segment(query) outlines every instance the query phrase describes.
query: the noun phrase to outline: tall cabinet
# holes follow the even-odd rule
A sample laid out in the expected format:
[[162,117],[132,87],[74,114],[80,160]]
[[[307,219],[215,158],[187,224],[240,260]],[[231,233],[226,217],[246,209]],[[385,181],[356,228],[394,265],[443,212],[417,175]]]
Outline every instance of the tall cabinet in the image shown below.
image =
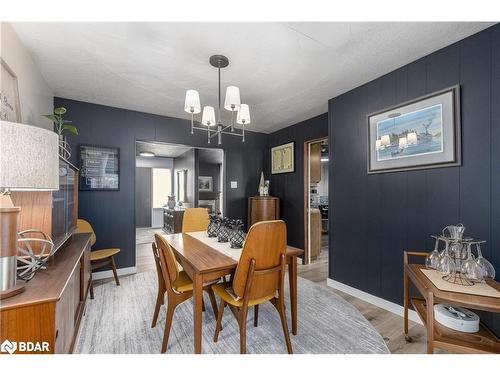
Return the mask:
[[248,229],[255,223],[261,221],[274,220],[278,220],[280,216],[280,203],[279,198],[275,197],[267,196],[256,196],[248,198]]

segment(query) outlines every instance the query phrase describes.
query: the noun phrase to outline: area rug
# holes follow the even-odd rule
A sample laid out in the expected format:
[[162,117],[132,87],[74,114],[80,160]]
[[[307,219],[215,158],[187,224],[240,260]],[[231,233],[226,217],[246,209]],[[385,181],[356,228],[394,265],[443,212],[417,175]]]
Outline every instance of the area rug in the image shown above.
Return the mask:
[[[150,328],[156,298],[157,288],[156,271],[144,272],[121,278],[121,286],[116,286],[113,281],[94,286],[95,299],[87,302],[86,313],[82,319],[80,334],[75,347],[75,353],[160,353],[165,319],[165,307],[161,308],[156,328]],[[356,308],[334,293],[330,288],[321,286],[302,278],[298,278],[298,336],[290,335],[294,353],[326,354],[331,353],[390,353],[381,336],[359,312]],[[247,333],[247,352],[257,354],[276,354],[287,353],[278,313],[269,302],[259,308],[259,327],[253,327],[253,309],[249,311]],[[206,312],[203,313],[202,342],[203,353],[220,354],[239,354],[239,332],[236,320],[227,307],[224,314],[223,327],[217,343],[213,342],[215,318],[206,294],[205,296]],[[193,353],[193,320],[192,303],[190,299],[177,307],[174,315],[167,353]],[[286,295],[287,314],[290,328],[289,301]]]

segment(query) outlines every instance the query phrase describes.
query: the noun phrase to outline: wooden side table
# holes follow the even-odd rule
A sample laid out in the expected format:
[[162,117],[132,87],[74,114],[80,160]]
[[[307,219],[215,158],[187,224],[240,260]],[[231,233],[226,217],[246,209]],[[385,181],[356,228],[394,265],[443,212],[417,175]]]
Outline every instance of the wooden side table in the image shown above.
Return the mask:
[[[404,258],[404,331],[406,340],[411,342],[411,338],[408,334],[408,312],[410,301],[426,328],[427,334],[427,353],[432,354],[435,348],[439,348],[456,353],[500,353],[500,338],[481,322],[479,333],[465,333],[450,329],[435,321],[434,316],[434,303],[442,303],[479,310],[500,313],[500,298],[489,297],[469,294],[445,291],[438,289],[421,271],[425,266],[418,264],[413,264],[408,261],[410,256],[425,257],[428,253],[404,251]],[[424,298],[409,298],[409,292],[410,280]],[[488,279],[487,284],[500,291],[500,283]]]

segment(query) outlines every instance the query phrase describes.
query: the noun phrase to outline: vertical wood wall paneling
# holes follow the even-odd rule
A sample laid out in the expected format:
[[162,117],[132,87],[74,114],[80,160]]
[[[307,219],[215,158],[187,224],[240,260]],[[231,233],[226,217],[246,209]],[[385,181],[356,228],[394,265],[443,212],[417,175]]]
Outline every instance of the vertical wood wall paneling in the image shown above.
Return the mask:
[[[265,159],[264,168],[265,178],[270,180],[270,194],[280,198],[280,210],[281,218],[287,223],[288,243],[299,248],[304,248],[304,174],[304,142],[310,140],[328,136],[328,115],[326,113],[309,119],[272,133],[268,135],[268,148],[265,154]],[[291,141],[295,141],[295,173],[290,173],[271,175],[271,148]],[[251,192],[251,195],[257,195],[258,181],[256,181],[255,185]]]
[[[490,232],[491,236],[490,259],[495,267],[497,274],[497,280],[500,279],[500,27],[491,28],[491,38],[490,42],[491,54],[491,96],[490,100],[491,114],[491,163],[490,167],[491,185],[491,219]],[[500,332],[500,319],[493,319],[493,328],[496,332]]]
[[[196,132],[192,136],[189,131],[189,121],[185,120],[60,98],[55,98],[55,106],[64,106],[68,109],[67,118],[73,121],[78,128],[79,136],[68,136],[72,151],[71,162],[78,164],[78,145],[86,143],[120,148],[120,191],[79,191],[79,216],[90,221],[96,231],[97,241],[95,248],[119,247],[121,251],[116,260],[118,268],[134,266],[136,261],[135,248],[135,140],[175,143],[200,147],[220,148],[215,141],[207,146],[206,133]],[[226,216],[246,220],[247,214],[246,198],[250,193],[254,194],[264,162],[264,155],[267,150],[267,135],[248,131],[245,144],[237,137],[224,137],[222,147],[225,152],[227,178],[225,188],[226,206]],[[230,189],[229,181],[238,180],[238,189]]]
[[[397,70],[333,99],[329,103],[329,138],[333,146],[330,167],[330,230],[332,234],[329,277],[402,305],[402,253],[403,249],[420,250],[431,250],[434,242],[429,236],[440,231],[445,225],[461,222],[467,227],[466,233],[488,241],[483,251],[500,273],[500,24],[490,28],[420,59]],[[461,84],[462,150],[463,166],[371,175],[367,176],[365,166],[361,167],[361,161],[366,162],[366,114],[451,86]],[[490,314],[481,315],[498,333],[500,319]]]

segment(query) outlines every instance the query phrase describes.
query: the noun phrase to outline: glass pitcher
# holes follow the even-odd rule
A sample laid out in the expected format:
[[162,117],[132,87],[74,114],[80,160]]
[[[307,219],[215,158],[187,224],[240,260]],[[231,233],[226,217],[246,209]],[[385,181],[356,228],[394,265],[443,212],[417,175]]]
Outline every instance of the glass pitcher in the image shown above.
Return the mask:
[[461,240],[463,236],[465,229],[465,228],[462,224],[459,224],[455,225],[451,225],[444,228],[442,232],[444,237],[447,234],[444,232],[448,232],[450,238],[454,240]]

